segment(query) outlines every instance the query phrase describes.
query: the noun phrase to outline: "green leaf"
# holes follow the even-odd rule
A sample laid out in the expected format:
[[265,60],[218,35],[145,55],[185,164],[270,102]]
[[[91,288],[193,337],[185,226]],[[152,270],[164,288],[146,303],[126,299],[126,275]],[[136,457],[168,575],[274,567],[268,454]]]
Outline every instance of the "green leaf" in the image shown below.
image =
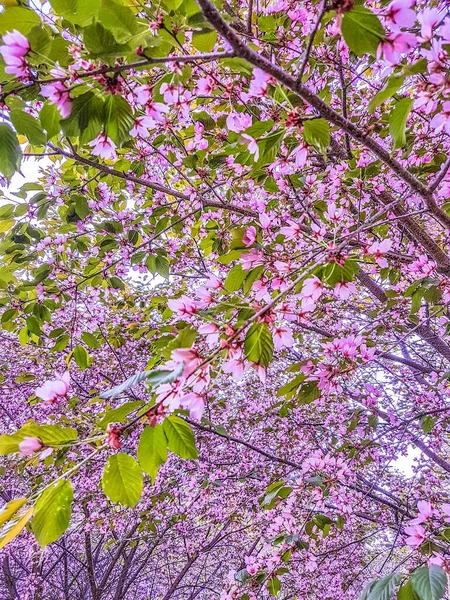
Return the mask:
[[393,142],[393,148],[396,149],[403,147],[406,143],[406,138],[405,131],[407,119],[413,104],[413,99],[408,97],[400,100],[394,107],[389,116],[389,129]]
[[168,448],[173,452],[182,458],[191,459],[197,458],[198,454],[195,443],[195,439],[191,427],[182,419],[174,415],[171,415],[162,422],[163,429],[168,441]]
[[154,427],[146,426],[141,435],[137,452],[138,460],[143,470],[154,480],[158,472],[159,466],[166,462],[168,454],[167,446],[168,441],[162,424],[156,424]]
[[90,348],[95,349],[101,348],[101,343],[100,343],[95,335],[89,332],[83,332],[81,337],[82,337],[83,342],[85,342]]
[[271,596],[272,596],[276,597],[278,594],[281,588],[280,580],[276,577],[273,577],[269,579],[268,584],[268,590]]
[[35,506],[35,514],[31,524],[32,529],[39,544],[43,547],[57,540],[69,526],[72,511],[71,506],[73,499],[73,490],[70,481],[62,480],[47,488],[39,497]]
[[16,433],[17,434],[6,434],[0,435],[0,455],[5,455],[17,452],[19,451],[19,444],[23,439],[23,437]]
[[116,144],[120,146],[130,137],[129,132],[134,123],[134,118],[130,107],[127,101],[119,95],[115,95],[109,94],[107,97],[104,110],[104,119],[106,135],[112,139]]
[[133,386],[145,381],[149,387],[154,387],[166,383],[170,383],[178,378],[182,373],[184,366],[181,364],[178,368],[173,371],[163,370],[157,370],[143,371],[139,372],[121,384],[111,389],[101,393],[100,397],[105,399],[114,398]]
[[397,583],[398,583],[399,575],[395,573],[392,573],[384,577],[383,577],[375,582],[370,589],[367,596],[367,600],[390,600],[393,594]]
[[81,218],[79,219],[83,219],[90,214],[90,211],[87,199],[85,196],[80,195],[76,195],[75,198],[75,208],[77,215]]
[[112,33],[100,24],[100,23],[96,23],[84,29],[83,38],[84,43],[92,58],[113,58],[125,55],[130,52],[130,48],[128,45],[120,44],[116,41]]
[[40,24],[39,26],[33,27],[27,35],[30,46],[32,52],[27,56],[27,60],[33,64],[38,65],[42,64],[47,56],[51,46],[51,39],[46,30]]
[[98,425],[103,428],[106,428],[109,423],[122,423],[129,414],[137,410],[143,406],[145,402],[137,400],[125,403],[118,407],[107,411],[105,415],[98,421]]
[[0,514],[0,550],[16,537],[24,528],[33,515],[34,508],[26,505],[26,498],[20,498],[9,502],[2,510]]
[[4,35],[6,32],[16,30],[25,35],[36,25],[41,25],[40,19],[37,13],[33,10],[20,7],[9,7],[1,14],[0,21],[0,35]]
[[58,110],[56,106],[46,102],[40,112],[40,122],[42,127],[47,133],[48,140],[50,139],[60,132],[60,115]]
[[0,455],[4,455],[17,452],[19,451],[19,445],[25,437],[36,437],[42,440],[45,445],[52,446],[57,446],[77,439],[78,435],[77,431],[72,428],[63,428],[56,425],[41,425],[30,423],[25,425],[19,430],[13,434],[8,434],[0,435]]
[[431,565],[430,567],[426,566],[420,567],[414,570],[412,574],[411,579],[413,589],[421,600],[440,600],[445,594],[447,583],[447,577],[445,572],[442,567],[435,565]]
[[266,367],[269,365],[273,357],[274,346],[271,331],[266,323],[261,323],[259,324],[253,324],[247,332],[244,344],[244,348],[245,354],[248,360]]
[[76,430],[72,428],[65,428],[55,425],[26,424],[17,433],[22,439],[25,437],[36,437],[42,440],[43,443],[50,446],[55,446],[73,441],[78,438],[78,434]]
[[379,19],[373,12],[361,5],[356,5],[349,11],[344,13],[342,18],[341,31],[345,41],[350,50],[360,57],[367,53],[375,56],[379,44],[385,37],[385,33],[382,25]]
[[240,289],[242,285],[248,274],[248,271],[243,271],[242,266],[239,262],[231,269],[224,283],[225,289],[230,292],[234,292]]
[[214,30],[205,30],[198,32],[194,32],[192,38],[192,44],[198,51],[203,52],[211,52],[217,42],[217,32]]
[[411,580],[408,580],[404,585],[400,587],[397,593],[397,600],[418,600],[418,596],[417,595],[414,591]]
[[96,137],[102,129],[103,123],[103,100],[90,91],[75,98],[72,104],[71,114],[60,122],[62,129],[66,136],[73,137],[82,136],[82,143],[86,143]]
[[64,17],[68,21],[78,25],[85,26],[89,24],[99,11],[101,6],[101,0],[50,0],[52,7],[57,15]]
[[73,355],[76,363],[80,368],[84,370],[89,366],[90,362],[90,357],[88,353],[84,347],[79,345],[74,348]]
[[15,132],[6,124],[0,124],[0,171],[6,178],[9,181],[14,173],[19,170],[22,153]]
[[307,143],[316,147],[322,152],[325,153],[330,143],[330,130],[328,122],[324,119],[320,118],[321,119],[314,119],[305,121],[304,126],[304,138]]
[[126,6],[120,5],[110,0],[103,0],[102,4],[102,8],[98,15],[98,21],[107,29],[112,32],[116,41],[120,43],[127,43],[138,31],[138,22],[131,9]]
[[405,79],[405,75],[391,75],[388,79],[383,89],[379,91],[369,103],[368,108],[369,113],[373,114],[376,108],[382,104],[391,97],[400,89],[403,84]]
[[275,159],[281,144],[282,140],[284,136],[284,131],[278,130],[273,132],[258,142],[258,146],[260,151],[260,157],[257,162],[254,168],[256,170],[260,169],[264,166],[272,163]]
[[155,265],[157,273],[163,277],[163,278],[167,279],[169,278],[170,270],[170,264],[166,258],[162,256],[158,255],[155,258]]
[[143,480],[141,468],[134,458],[127,454],[120,453],[109,457],[105,465],[102,477],[102,486],[105,493],[113,502],[118,502],[125,506],[134,507],[138,502],[142,494]]

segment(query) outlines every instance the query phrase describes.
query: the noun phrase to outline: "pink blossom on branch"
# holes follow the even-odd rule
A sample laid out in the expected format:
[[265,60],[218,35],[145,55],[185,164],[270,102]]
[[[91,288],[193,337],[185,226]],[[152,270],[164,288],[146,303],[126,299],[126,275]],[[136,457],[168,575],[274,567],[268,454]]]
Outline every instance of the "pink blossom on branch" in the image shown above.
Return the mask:
[[70,375],[68,371],[66,371],[61,378],[50,380],[45,381],[42,386],[36,388],[35,393],[38,397],[45,401],[50,403],[56,401],[58,397],[65,397],[68,392],[70,384]]
[[88,143],[92,148],[92,153],[94,156],[98,156],[105,159],[114,159],[117,157],[116,150],[116,146],[114,142],[104,133],[100,133],[96,138]]
[[70,97],[70,93],[65,86],[63,82],[57,82],[42,86],[41,90],[41,94],[45,97],[49,98],[50,103],[56,105],[62,117],[65,118],[69,116],[71,112],[71,106],[72,102]]

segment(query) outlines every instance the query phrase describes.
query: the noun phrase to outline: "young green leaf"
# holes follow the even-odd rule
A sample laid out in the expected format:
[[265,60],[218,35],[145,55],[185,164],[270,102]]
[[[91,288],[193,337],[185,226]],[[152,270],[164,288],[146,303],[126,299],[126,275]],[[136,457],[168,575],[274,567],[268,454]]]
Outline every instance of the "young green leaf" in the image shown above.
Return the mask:
[[127,454],[121,453],[109,457],[105,465],[102,477],[102,486],[105,493],[113,502],[120,503],[125,506],[132,507],[136,506],[142,494],[143,482],[142,472],[141,468],[134,458]]
[[351,51],[358,56],[362,56],[367,53],[375,56],[379,43],[385,38],[385,33],[382,24],[376,15],[371,11],[363,6],[357,4],[349,11],[344,13],[342,18],[341,31],[345,41]]
[[403,147],[406,143],[406,137],[405,132],[406,124],[413,102],[412,98],[402,98],[395,106],[389,116],[389,128],[391,136],[393,140],[393,148],[396,149]]
[[182,419],[174,415],[171,415],[163,421],[163,429],[168,441],[167,444],[170,450],[182,458],[189,459],[194,459],[198,457],[198,452],[196,448],[194,435],[190,426]]
[[304,126],[304,138],[307,143],[316,147],[322,152],[325,153],[330,143],[330,130],[328,122],[324,119],[320,118],[305,121]]
[[39,497],[35,506],[35,513],[31,525],[33,531],[41,547],[43,547],[55,541],[62,535],[69,525],[72,511],[71,506],[73,499],[73,490],[70,481],[62,480],[47,488]]
[[245,354],[248,360],[259,364],[266,367],[270,364],[273,356],[274,347],[272,335],[268,326],[266,323],[255,324],[251,326],[246,335],[244,343],[244,348]]
[[157,423],[154,427],[146,426],[141,435],[138,447],[138,460],[143,470],[150,475],[153,480],[156,478],[159,466],[166,462],[168,454],[167,448],[168,442],[163,426]]
[[9,181],[14,173],[19,170],[22,154],[16,134],[7,124],[1,123],[0,126],[0,171],[6,178]]

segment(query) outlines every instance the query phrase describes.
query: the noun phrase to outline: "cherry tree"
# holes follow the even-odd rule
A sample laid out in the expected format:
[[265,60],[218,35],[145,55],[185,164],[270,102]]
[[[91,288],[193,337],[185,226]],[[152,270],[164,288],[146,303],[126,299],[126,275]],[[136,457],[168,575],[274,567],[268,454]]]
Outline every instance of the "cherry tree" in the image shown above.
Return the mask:
[[[446,2],[394,1],[180,0],[140,3],[133,0],[53,0],[49,3],[8,3],[0,15],[1,92],[0,167],[5,186],[0,208],[2,428],[3,509],[0,513],[3,598],[113,598],[256,600],[269,598],[438,600],[448,595],[450,521],[448,428],[450,259],[448,251],[450,220],[450,116],[449,85],[450,14]],[[11,188],[30,156],[41,166],[36,180]]]

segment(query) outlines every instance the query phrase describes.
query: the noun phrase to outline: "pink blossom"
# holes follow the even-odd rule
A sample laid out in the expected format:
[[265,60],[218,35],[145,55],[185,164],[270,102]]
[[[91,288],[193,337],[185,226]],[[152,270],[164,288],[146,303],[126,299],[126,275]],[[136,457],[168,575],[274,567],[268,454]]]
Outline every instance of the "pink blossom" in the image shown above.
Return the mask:
[[314,277],[309,278],[304,281],[303,286],[301,292],[302,296],[306,297],[310,297],[314,300],[318,300],[322,294],[323,290],[323,284],[316,276],[312,276]]
[[250,83],[249,92],[249,97],[262,97],[266,95],[269,83],[272,81],[272,77],[259,68],[255,68],[253,71],[253,75],[252,79]]
[[301,168],[306,163],[308,152],[308,146],[304,143],[299,145],[294,149],[290,155],[290,158],[294,158],[296,167]]
[[62,376],[63,377],[53,380],[49,380],[45,381],[43,385],[39,387],[35,391],[35,395],[47,402],[53,402],[59,397],[63,397],[67,395],[69,389],[70,381],[70,375],[67,370]]
[[407,545],[415,548],[421,545],[425,538],[425,531],[423,527],[419,525],[412,525],[405,528],[405,533],[409,536],[406,540]]
[[292,239],[297,236],[301,233],[301,228],[300,224],[295,222],[291,220],[288,221],[289,225],[287,226],[281,227],[279,231],[288,240]]
[[30,76],[28,64],[25,59],[30,49],[30,45],[26,37],[22,35],[19,31],[13,29],[13,32],[7,32],[2,38],[4,45],[0,46],[0,52],[6,65],[5,72],[13,75],[21,79],[26,79]]
[[254,244],[255,240],[256,240],[257,234],[256,230],[254,226],[250,226],[244,233],[242,239],[243,244],[247,247],[248,247]]
[[198,330],[200,335],[206,335],[206,342],[208,346],[212,346],[216,344],[219,340],[220,334],[220,329],[216,324],[210,323],[209,324],[201,325]]
[[413,26],[416,20],[416,12],[410,8],[414,5],[414,0],[393,0],[387,8],[387,19],[399,27],[404,27],[409,28]]
[[260,213],[259,216],[259,220],[260,224],[263,229],[268,229],[271,227],[272,223],[272,221],[269,216],[265,213]]
[[422,523],[432,516],[433,512],[433,508],[430,502],[426,501],[419,501],[417,505],[418,510],[419,514],[416,518],[410,521],[410,524],[417,525]]
[[276,328],[273,332],[273,336],[274,346],[276,349],[280,349],[284,347],[288,347],[289,348],[293,346],[295,342],[290,328],[286,326],[281,326]]
[[449,42],[450,40],[450,18],[448,17],[447,17],[442,25],[439,29],[438,31],[438,35],[443,38],[445,42]]
[[180,398],[180,404],[182,408],[189,410],[190,414],[190,417],[200,421],[205,407],[204,397],[199,394],[194,392],[190,392]]
[[421,25],[421,36],[423,41],[429,41],[432,37],[433,33],[433,29],[443,18],[445,15],[436,8],[426,8],[418,14],[418,20]]
[[160,92],[164,95],[164,101],[168,104],[174,104],[178,102],[180,94],[180,90],[179,86],[173,84],[163,83],[160,88]]
[[385,40],[381,41],[377,49],[377,59],[379,59],[383,56],[384,60],[388,63],[392,65],[398,64],[402,57],[401,55],[407,52],[417,45],[417,39],[413,34],[405,32],[392,32],[387,36]]
[[30,44],[26,37],[17,30],[13,30],[13,32],[8,32],[4,35],[2,39],[4,44],[0,48],[0,52],[4,59],[7,63],[7,57],[11,56],[18,57],[23,57],[27,55],[30,49]]
[[333,291],[337,298],[344,300],[348,299],[350,295],[356,293],[356,287],[354,283],[350,282],[339,282],[335,284]]
[[384,240],[378,243],[377,241],[371,244],[367,249],[367,253],[372,254],[375,258],[378,265],[383,268],[386,268],[388,265],[387,261],[383,258],[384,254],[390,251],[392,247],[392,241],[387,239]]
[[197,310],[197,305],[195,301],[188,297],[184,295],[177,299],[172,299],[168,301],[168,307],[174,312],[176,312],[181,315],[188,316],[194,314]]
[[25,457],[35,453],[39,451],[43,448],[43,443],[41,439],[34,437],[25,437],[22,442],[19,443],[19,450],[21,455]]
[[254,162],[257,162],[259,158],[259,149],[257,141],[251,136],[246,134],[242,134],[242,137],[248,140],[249,140],[247,147],[248,151],[252,154],[254,155]]
[[438,133],[445,129],[446,133],[450,134],[450,101],[443,102],[443,111],[436,115],[431,119],[430,126]]
[[93,147],[92,154],[107,159],[114,159],[117,157],[116,152],[116,146],[114,142],[104,133],[100,133],[95,139],[89,142],[89,146]]
[[56,82],[51,84],[42,86],[41,90],[41,94],[45,97],[49,98],[51,104],[55,104],[57,107],[62,117],[65,118],[70,115],[72,102],[70,96],[70,92],[65,86],[63,82]]
[[234,132],[239,133],[243,131],[252,125],[252,117],[246,113],[238,113],[234,111],[228,115],[226,121],[226,125],[229,130]]
[[147,116],[153,119],[158,122],[164,122],[164,115],[170,111],[169,107],[162,103],[156,102],[147,102],[145,109]]
[[152,117],[146,116],[140,116],[135,119],[134,125],[130,132],[134,136],[139,136],[143,138],[149,137],[149,129],[154,129],[156,126],[156,121]]
[[245,364],[242,359],[229,359],[222,364],[222,371],[227,374],[231,374],[235,380],[240,381],[242,378],[244,372]]
[[107,445],[112,448],[118,450],[122,449],[122,444],[120,440],[120,427],[110,422],[107,426],[106,430],[108,434],[106,441]]

